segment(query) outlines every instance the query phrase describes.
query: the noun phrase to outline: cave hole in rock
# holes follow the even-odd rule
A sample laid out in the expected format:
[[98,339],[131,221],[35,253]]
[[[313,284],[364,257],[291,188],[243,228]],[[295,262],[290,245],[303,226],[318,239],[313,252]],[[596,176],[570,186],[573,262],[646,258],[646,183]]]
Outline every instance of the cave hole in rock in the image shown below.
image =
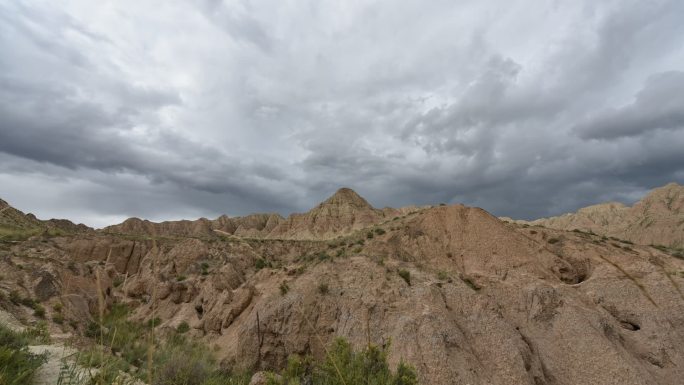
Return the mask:
[[200,304],[195,306],[195,309],[199,317],[201,318],[203,314],[203,306]]
[[562,261],[562,265],[558,267],[557,274],[556,274],[559,279],[566,284],[573,285],[581,283],[587,280],[591,275],[592,268],[590,263],[587,261],[578,260],[573,258],[564,258],[559,256]]
[[637,324],[629,321],[621,320],[620,321],[620,326],[625,329],[633,331],[637,331],[640,330],[640,326]]

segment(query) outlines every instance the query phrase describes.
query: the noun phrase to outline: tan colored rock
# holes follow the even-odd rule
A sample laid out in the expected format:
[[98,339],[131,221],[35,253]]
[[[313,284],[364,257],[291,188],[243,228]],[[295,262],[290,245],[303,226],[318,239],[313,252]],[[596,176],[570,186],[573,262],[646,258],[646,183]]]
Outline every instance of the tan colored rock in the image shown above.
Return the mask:
[[[159,316],[162,329],[186,322],[193,328],[188,335],[218,347],[216,353],[227,368],[279,370],[291,354],[310,354],[319,359],[325,358],[325,347],[337,337],[346,337],[357,349],[371,344],[387,347],[391,367],[404,360],[415,366],[422,384],[507,384],[677,384],[684,374],[684,261],[648,246],[608,240],[590,234],[505,223],[481,209],[459,205],[425,208],[389,218],[345,192],[304,220],[290,222],[294,240],[222,238],[202,239],[180,237],[158,240],[154,253],[149,245],[125,283],[116,288],[109,282],[119,275],[116,261],[128,250],[117,236],[101,234],[69,238],[77,246],[66,248],[63,240],[28,241],[13,245],[0,260],[0,273],[12,280],[0,282],[0,290],[20,289],[23,296],[34,291],[36,272],[53,271],[62,297],[79,294],[81,304],[69,307],[92,312],[96,302],[94,271],[104,272],[103,287],[108,300],[134,296],[133,318],[143,321]],[[3,304],[21,319],[31,317],[25,307]],[[318,241],[334,234],[346,234],[333,241]],[[73,269],[68,266],[76,254],[79,259]]]
[[341,235],[345,235],[357,230],[379,223],[390,213],[375,209],[364,199],[351,189],[341,188],[332,196],[305,214],[294,214],[278,225],[268,234],[267,238],[282,239],[331,239]]
[[[670,184],[653,190],[641,200],[630,207],[616,202],[603,203],[579,209],[576,213],[570,213],[555,217],[544,218],[531,221],[514,221],[520,224],[537,225],[557,229],[590,231],[598,234],[627,240],[637,243],[647,245],[654,244],[680,248],[684,248],[684,187],[675,183]],[[509,218],[501,218],[513,221]]]

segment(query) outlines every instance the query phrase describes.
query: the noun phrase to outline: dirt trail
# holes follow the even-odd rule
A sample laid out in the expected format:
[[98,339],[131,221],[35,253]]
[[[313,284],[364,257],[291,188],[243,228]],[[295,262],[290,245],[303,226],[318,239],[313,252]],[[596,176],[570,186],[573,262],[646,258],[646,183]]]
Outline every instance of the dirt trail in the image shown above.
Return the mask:
[[77,352],[60,344],[56,344],[54,345],[37,345],[29,346],[29,351],[35,354],[47,354],[47,362],[39,368],[35,374],[33,385],[54,385],[58,382],[60,371],[63,365],[63,361]]
[[[73,361],[73,357],[77,351],[64,345],[64,341],[70,338],[71,334],[52,334],[50,337],[54,344],[44,345],[32,345],[28,346],[28,350],[32,353],[37,354],[47,354],[47,362],[38,369],[34,377],[33,385],[57,385],[61,369],[65,360],[69,363]],[[26,327],[10,313],[0,309],[0,323],[17,332],[25,331]],[[88,369],[79,367],[78,368],[82,376],[86,374]]]

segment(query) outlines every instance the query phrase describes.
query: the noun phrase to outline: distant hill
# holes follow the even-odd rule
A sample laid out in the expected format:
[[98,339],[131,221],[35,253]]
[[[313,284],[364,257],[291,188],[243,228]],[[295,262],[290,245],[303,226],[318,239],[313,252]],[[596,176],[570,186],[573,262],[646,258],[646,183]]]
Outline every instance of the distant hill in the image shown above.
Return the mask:
[[154,236],[185,236],[208,237],[223,235],[232,235],[241,237],[302,240],[322,240],[350,234],[354,231],[420,210],[416,205],[398,209],[390,208],[376,209],[350,188],[341,188],[330,197],[306,213],[291,214],[287,219],[275,213],[261,213],[232,218],[224,215],[214,220],[202,218],[195,220],[168,221],[159,223],[133,218],[128,219],[122,223],[104,228],[103,232],[110,233]]
[[59,219],[39,220],[32,214],[26,214],[9,205],[6,201],[0,199],[0,240],[22,240],[34,235],[45,233],[53,235],[70,234],[81,232],[93,231],[92,229],[82,224],[75,224],[69,220]]
[[610,237],[614,237],[645,245],[651,244],[679,248],[684,248],[684,186],[675,183],[671,183],[655,189],[632,206],[627,206],[621,203],[613,202],[602,203],[582,208],[576,212],[554,217],[544,218],[531,221],[515,220],[508,218],[500,218],[506,220],[513,221],[519,224],[538,225],[550,228],[564,230],[578,230],[591,232]]

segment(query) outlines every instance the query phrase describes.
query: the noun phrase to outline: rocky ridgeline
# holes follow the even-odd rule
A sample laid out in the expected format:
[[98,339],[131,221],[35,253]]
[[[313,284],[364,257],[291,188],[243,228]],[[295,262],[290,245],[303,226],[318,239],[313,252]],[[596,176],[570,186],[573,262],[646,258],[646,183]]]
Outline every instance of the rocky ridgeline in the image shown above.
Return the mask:
[[[684,187],[675,183],[671,183],[665,186],[655,189],[631,207],[621,203],[613,202],[597,204],[580,209],[575,213],[564,214],[560,216],[527,221],[517,220],[516,223],[532,225],[540,225],[545,227],[563,230],[580,230],[631,241],[632,242],[647,245],[660,245],[677,248],[684,248]],[[501,219],[511,220],[509,217]]]
[[399,209],[387,208],[381,210],[373,208],[366,200],[349,188],[341,188],[332,196],[308,212],[301,214],[293,214],[287,218],[274,213],[254,214],[242,217],[231,218],[225,215],[213,220],[203,218],[193,221],[184,220],[156,223],[136,218],[129,219],[120,224],[107,227],[103,231],[107,233],[127,234],[145,236],[177,236],[214,237],[222,235],[233,235],[242,237],[273,239],[314,240],[331,239],[341,235],[346,235],[363,228],[418,210],[418,208],[413,206]]
[[[480,209],[457,205],[401,210],[377,210],[351,190],[343,189],[307,213],[283,218],[268,214],[237,218],[159,223],[135,220],[101,231],[58,236],[39,235],[17,243],[0,243],[0,306],[28,324],[38,319],[28,297],[42,306],[49,321],[52,331],[82,334],[98,308],[98,283],[106,304],[124,303],[133,309],[132,318],[145,322],[158,316],[160,333],[188,323],[190,336],[211,345],[226,367],[238,369],[281,368],[292,353],[323,358],[325,346],[341,335],[357,347],[373,344],[388,347],[390,367],[404,359],[417,369],[422,384],[676,384],[684,375],[684,260],[653,247],[610,239],[594,234],[506,223]],[[57,315],[57,302],[64,305]]]

